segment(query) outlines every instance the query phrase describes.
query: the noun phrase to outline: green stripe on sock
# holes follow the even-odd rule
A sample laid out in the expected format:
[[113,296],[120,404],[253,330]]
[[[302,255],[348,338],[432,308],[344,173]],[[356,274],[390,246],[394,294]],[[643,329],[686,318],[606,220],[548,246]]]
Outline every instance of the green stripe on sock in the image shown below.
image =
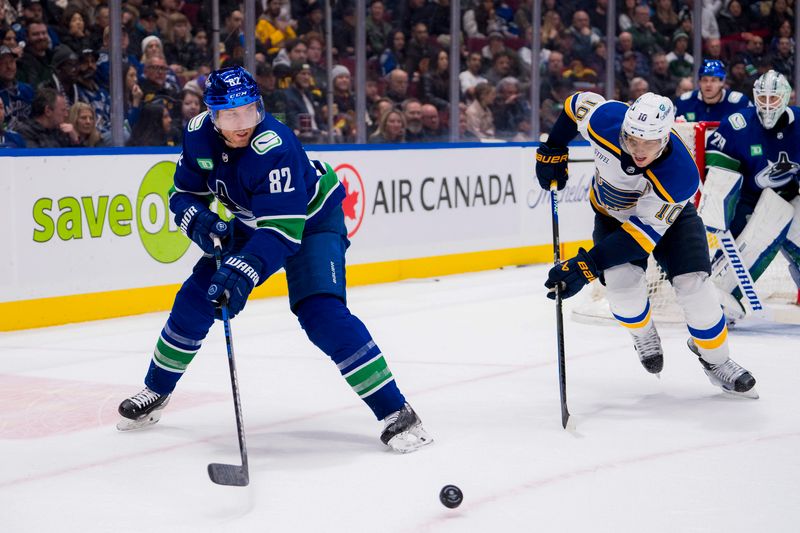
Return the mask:
[[180,351],[173,348],[166,344],[163,339],[159,338],[153,356],[155,360],[163,366],[180,371],[185,371],[198,351],[190,352]]
[[392,380],[393,376],[383,356],[380,355],[368,363],[344,376],[347,382],[360,397],[365,397],[373,393]]

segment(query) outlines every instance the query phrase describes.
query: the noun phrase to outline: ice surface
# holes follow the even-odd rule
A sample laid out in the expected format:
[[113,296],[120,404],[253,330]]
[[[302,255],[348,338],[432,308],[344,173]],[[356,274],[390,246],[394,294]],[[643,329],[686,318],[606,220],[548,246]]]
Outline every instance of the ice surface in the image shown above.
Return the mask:
[[[575,435],[560,429],[553,303],[543,297],[544,267],[531,267],[351,289],[350,308],[367,323],[405,393],[436,442],[415,454],[394,455],[377,440],[381,427],[339,376],[335,367],[305,337],[282,299],[254,301],[232,323],[250,460],[249,488],[215,486],[205,474],[208,462],[239,462],[222,326],[216,324],[156,427],[122,434],[114,429],[117,403],[138,391],[165,313],[59,327],[0,334],[0,532],[307,532],[689,532],[795,532],[800,530],[800,407],[797,398],[800,328],[754,323],[730,332],[734,358],[757,377],[760,400],[735,399],[712,387],[685,345],[686,329],[661,329],[666,363],[660,381],[643,371],[623,328],[565,322],[569,406],[578,429]],[[440,487],[452,483],[464,490],[464,504],[449,511],[437,501]]]

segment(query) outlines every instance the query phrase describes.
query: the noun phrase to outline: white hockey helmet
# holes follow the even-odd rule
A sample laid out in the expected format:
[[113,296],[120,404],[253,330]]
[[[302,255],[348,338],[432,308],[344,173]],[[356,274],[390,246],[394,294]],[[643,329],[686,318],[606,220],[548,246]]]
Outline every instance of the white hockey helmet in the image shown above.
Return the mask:
[[675,122],[675,107],[670,99],[650,92],[640,96],[626,111],[620,134],[620,145],[627,153],[626,138],[636,138],[644,140],[661,140],[661,151],[668,144],[670,132]]
[[786,109],[790,98],[791,87],[785,76],[773,70],[769,70],[758,78],[754,84],[753,91],[757,115],[764,128],[769,129],[773,128]]

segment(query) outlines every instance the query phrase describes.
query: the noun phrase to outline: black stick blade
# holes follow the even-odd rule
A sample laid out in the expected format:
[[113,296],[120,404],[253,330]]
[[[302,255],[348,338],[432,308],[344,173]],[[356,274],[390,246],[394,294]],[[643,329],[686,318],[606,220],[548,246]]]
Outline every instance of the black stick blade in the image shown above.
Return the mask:
[[211,481],[219,485],[234,486],[247,486],[249,483],[249,475],[243,466],[216,463],[208,464],[208,473]]

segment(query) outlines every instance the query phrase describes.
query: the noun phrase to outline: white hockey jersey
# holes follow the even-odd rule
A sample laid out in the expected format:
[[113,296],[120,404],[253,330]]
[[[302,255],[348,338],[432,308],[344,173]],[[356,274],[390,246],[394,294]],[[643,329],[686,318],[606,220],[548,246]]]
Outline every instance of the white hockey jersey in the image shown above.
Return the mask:
[[649,254],[698,189],[699,173],[692,154],[674,130],[670,135],[670,141],[661,156],[645,168],[637,167],[630,156],[620,148],[620,131],[628,105],[617,101],[607,101],[600,95],[588,92],[578,92],[565,100],[565,112],[577,125],[579,133],[590,143],[594,150],[595,172],[590,193],[590,201],[597,212],[614,218],[622,223],[622,228]]

